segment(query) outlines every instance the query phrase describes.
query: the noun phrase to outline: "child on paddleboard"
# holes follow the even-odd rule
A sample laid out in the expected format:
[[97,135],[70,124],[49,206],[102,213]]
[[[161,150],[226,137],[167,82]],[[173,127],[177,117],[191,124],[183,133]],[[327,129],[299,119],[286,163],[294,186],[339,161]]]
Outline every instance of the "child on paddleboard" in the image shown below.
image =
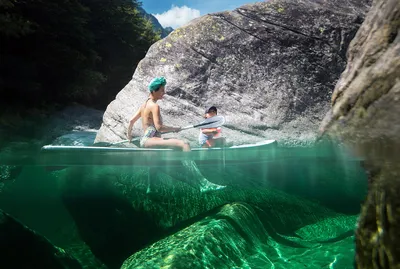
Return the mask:
[[[225,145],[225,138],[221,137],[221,127],[216,127],[218,128],[206,128],[200,129],[199,139],[199,143],[200,147],[206,148],[217,147],[221,147]],[[207,108],[205,112],[204,118],[207,119],[213,117],[217,115],[217,108],[214,106],[210,106],[212,107]]]

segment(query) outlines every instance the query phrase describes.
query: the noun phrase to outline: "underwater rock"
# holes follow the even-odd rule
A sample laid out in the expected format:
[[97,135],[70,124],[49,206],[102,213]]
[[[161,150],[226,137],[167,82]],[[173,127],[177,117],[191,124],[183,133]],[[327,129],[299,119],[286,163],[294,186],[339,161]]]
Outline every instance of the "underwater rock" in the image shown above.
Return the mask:
[[12,182],[18,177],[21,172],[23,168],[22,166],[8,165],[0,165],[0,193],[1,193],[3,188],[7,183]]
[[[231,203],[209,212],[192,224],[166,237],[129,257],[123,264],[121,269],[158,268],[173,268],[177,269],[192,268],[269,268],[299,268],[311,262],[319,269],[326,265],[326,260],[315,258],[319,256],[333,255],[336,264],[340,263],[342,259],[337,255],[333,254],[331,249],[314,240],[316,237],[308,232],[302,234],[311,238],[311,240],[305,240],[295,234],[291,236],[283,236],[264,224],[252,206],[245,203]],[[341,221],[324,226],[320,224],[313,225],[310,230],[319,235],[332,236],[332,232]],[[335,239],[341,247],[352,244],[353,240],[349,238],[353,233],[345,238]],[[345,217],[350,221],[344,229],[348,229],[354,225],[354,217]],[[341,252],[336,248],[336,254]]]
[[12,181],[16,179],[21,172],[23,167],[22,166],[8,165],[0,165],[0,182],[7,181],[5,180],[10,180]]
[[120,269],[147,268],[242,268],[243,261],[262,244],[260,242],[268,242],[268,237],[262,224],[253,209],[248,205],[239,203],[229,204],[224,206],[216,212],[210,214],[203,219],[159,241],[145,249],[129,257]]
[[332,107],[321,126],[321,131],[329,136],[340,139],[350,146],[356,154],[365,158],[365,167],[369,173],[369,190],[368,195],[363,205],[357,229],[356,244],[356,264],[359,269],[400,268],[400,250],[398,246],[400,238],[400,200],[398,194],[400,190],[400,74],[400,2],[396,0],[375,0],[374,4],[352,42],[349,48],[347,66],[336,86],[332,99]]
[[[173,231],[177,231],[205,217],[208,212],[229,203],[240,202],[251,204],[258,215],[258,219],[271,234],[292,235],[296,230],[322,221],[322,220],[341,215],[316,203],[266,187],[244,186],[243,182],[244,178],[239,176],[235,179],[228,177],[223,180],[237,180],[228,182],[212,180],[213,183],[229,186],[222,190],[202,193],[187,182],[191,177],[185,174],[185,169],[175,167],[161,168],[154,171],[145,168],[131,167],[117,167],[97,166],[95,167],[75,167],[67,168],[63,176],[63,202],[74,220],[80,236],[90,248],[94,255],[110,268],[119,268],[125,259],[134,253],[163,238]],[[345,231],[341,230],[331,236],[339,236]],[[151,185],[149,192],[149,181]]]
[[[226,116],[227,121],[223,130],[228,141],[237,144],[250,143],[264,139],[279,139],[280,144],[294,145],[313,143],[316,137],[318,127],[329,108],[329,99],[335,84],[346,64],[345,53],[349,43],[364,19],[364,14],[369,7],[371,0],[306,1],[302,0],[273,0],[243,6],[233,11],[209,14],[194,20],[189,24],[175,30],[164,39],[152,45],[146,56],[138,65],[132,79],[109,105],[104,115],[102,125],[96,137],[96,142],[117,142],[125,139],[128,121],[148,96],[147,86],[151,79],[157,76],[165,76],[167,80],[166,100],[159,102],[162,108],[165,124],[175,126],[191,125],[202,120],[205,107],[211,105],[217,106],[220,115]],[[178,135],[197,145],[197,130],[187,130]],[[140,122],[134,127],[134,135],[141,134]]]
[[0,210],[0,250],[1,264],[4,265],[11,266],[8,268],[32,268],[77,269],[83,268],[77,260],[62,249],[53,245],[45,238],[31,230],[16,220],[6,213]]
[[65,170],[65,185],[63,188],[62,200],[75,222],[80,236],[85,243],[90,247],[92,253],[110,269],[119,268],[122,263],[128,256],[156,238],[160,237],[160,232],[148,214],[132,207],[131,202],[114,188],[112,184],[119,184],[114,182],[116,176],[106,173],[104,169],[97,167],[92,169],[69,168]]
[[21,172],[23,168],[22,166],[8,165],[0,165],[0,193],[4,190],[9,183],[13,183],[19,175]]

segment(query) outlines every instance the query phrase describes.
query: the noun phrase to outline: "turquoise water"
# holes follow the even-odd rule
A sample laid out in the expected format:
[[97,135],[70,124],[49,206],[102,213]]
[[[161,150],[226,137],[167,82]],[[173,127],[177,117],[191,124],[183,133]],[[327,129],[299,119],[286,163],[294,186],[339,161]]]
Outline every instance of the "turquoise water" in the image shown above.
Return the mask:
[[[83,165],[56,166],[62,157],[53,163],[25,162],[16,179],[4,181],[0,193],[0,208],[77,258],[85,268],[294,268],[353,268],[354,252],[354,232],[361,203],[366,193],[367,183],[366,175],[359,160],[338,146],[326,143],[310,148],[288,148],[274,147],[268,148],[255,155],[254,151],[246,150],[211,162],[205,157],[196,161],[195,155],[180,155],[194,160],[200,171],[200,175],[181,165],[177,161],[157,163],[157,156],[151,157],[154,162],[137,165],[124,165],[126,161],[109,165],[91,165],[88,161],[93,155],[74,155],[75,163],[87,163]],[[224,190],[202,193],[198,189],[199,176],[217,184],[227,186]],[[145,158],[140,155],[128,155],[121,158]],[[31,160],[40,157],[37,153]]]

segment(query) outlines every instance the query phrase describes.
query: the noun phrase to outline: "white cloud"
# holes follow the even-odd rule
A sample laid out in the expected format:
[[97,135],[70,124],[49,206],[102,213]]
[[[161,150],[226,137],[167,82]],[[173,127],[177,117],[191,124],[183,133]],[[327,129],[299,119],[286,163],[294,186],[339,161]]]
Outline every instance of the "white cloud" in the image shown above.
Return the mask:
[[200,17],[200,12],[199,10],[190,8],[186,6],[179,7],[175,6],[172,6],[171,9],[161,14],[153,14],[158,20],[163,27],[171,27],[175,29],[179,27],[184,25],[190,21],[195,18]]

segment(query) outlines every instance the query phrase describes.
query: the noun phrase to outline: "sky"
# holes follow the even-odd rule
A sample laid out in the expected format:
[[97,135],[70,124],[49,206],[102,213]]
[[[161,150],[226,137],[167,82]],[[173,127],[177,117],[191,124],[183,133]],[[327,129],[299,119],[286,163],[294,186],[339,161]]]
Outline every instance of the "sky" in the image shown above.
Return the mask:
[[175,29],[186,24],[191,20],[206,14],[228,10],[232,10],[245,4],[259,2],[264,2],[261,0],[141,0],[142,6],[146,12],[154,15],[163,27],[171,27]]

